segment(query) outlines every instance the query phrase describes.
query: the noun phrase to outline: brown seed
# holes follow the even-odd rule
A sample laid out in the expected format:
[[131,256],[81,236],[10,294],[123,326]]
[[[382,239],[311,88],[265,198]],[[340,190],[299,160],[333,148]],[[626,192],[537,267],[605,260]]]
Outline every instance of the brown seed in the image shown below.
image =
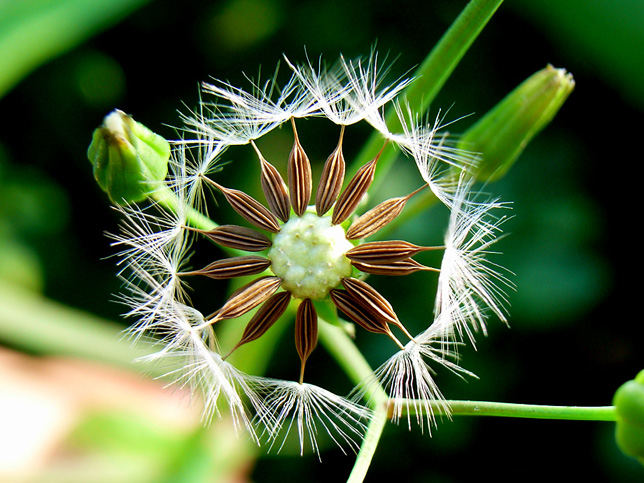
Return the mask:
[[377,162],[382,151],[372,160],[361,167],[350,181],[341,194],[336,204],[332,218],[332,224],[340,224],[351,215],[366,193],[373,181]]
[[312,187],[312,179],[310,162],[299,141],[295,125],[294,119],[292,119],[292,123],[294,135],[294,144],[288,159],[288,183],[292,207],[297,216],[301,216],[305,212],[311,197]]
[[372,287],[368,284],[355,278],[343,278],[342,283],[347,292],[361,305],[369,312],[384,320],[395,325],[399,326],[400,322],[391,305],[387,300]]
[[271,240],[265,235],[250,228],[233,225],[222,225],[210,231],[197,230],[190,228],[189,229],[202,233],[216,243],[231,248],[254,252],[264,250],[272,245]]
[[387,334],[391,333],[386,321],[371,314],[350,294],[345,290],[331,289],[330,294],[331,298],[336,307],[348,316],[354,322],[366,330],[374,333]]
[[242,345],[257,339],[266,333],[269,328],[278,320],[288,307],[291,297],[290,292],[278,292],[271,296],[258,310],[247,325],[240,340],[236,345],[229,353],[226,357],[235,350]]
[[269,298],[279,287],[282,281],[279,277],[267,276],[258,279],[242,287],[234,292],[218,312],[209,318],[209,323],[214,323],[226,319],[236,318],[246,313]]
[[296,313],[295,330],[295,341],[296,349],[301,360],[300,382],[302,384],[305,365],[308,358],[317,344],[318,334],[318,322],[316,312],[311,299],[304,299],[300,304]]
[[245,219],[259,228],[275,233],[280,232],[280,226],[277,218],[265,207],[251,196],[239,190],[226,188],[218,184],[211,180],[207,180],[222,192],[233,209]]
[[394,198],[384,201],[365,213],[356,220],[347,231],[347,239],[362,239],[372,235],[397,217],[402,211],[405,205],[410,198],[426,186],[424,186],[406,196]]
[[389,241],[382,241],[370,242],[359,245],[351,249],[345,253],[346,257],[353,261],[369,264],[383,264],[403,260],[423,251],[438,249],[437,247],[424,247],[400,240],[393,240]]
[[344,126],[342,126],[339,141],[336,148],[326,161],[321,175],[316,196],[316,213],[320,216],[324,215],[333,205],[337,198],[343,184],[345,171],[345,162],[342,150],[342,145],[344,130]]
[[354,278],[346,278],[341,281],[347,292],[365,308],[367,312],[373,315],[377,318],[383,319],[388,323],[394,325],[400,329],[411,339],[414,339],[411,335],[399,320],[393,308],[389,302],[371,286],[364,282]]
[[215,261],[202,269],[198,270],[180,273],[180,275],[203,275],[215,279],[227,279],[242,276],[252,275],[260,273],[267,269],[271,263],[267,258],[259,256],[239,256]]
[[290,206],[288,190],[281,176],[275,167],[266,160],[256,146],[254,142],[250,142],[255,149],[259,158],[261,166],[261,185],[269,207],[272,212],[283,222],[287,222],[290,216]]
[[425,266],[410,258],[402,260],[380,264],[369,264],[352,261],[352,265],[359,270],[366,273],[380,275],[399,276],[408,275],[415,272],[423,270],[430,271],[434,271],[438,272],[439,270],[434,268]]

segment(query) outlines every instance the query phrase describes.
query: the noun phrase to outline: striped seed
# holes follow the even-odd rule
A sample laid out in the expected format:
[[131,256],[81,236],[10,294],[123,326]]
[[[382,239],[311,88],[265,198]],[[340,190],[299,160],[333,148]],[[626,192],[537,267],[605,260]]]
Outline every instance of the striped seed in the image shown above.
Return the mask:
[[320,179],[316,195],[316,212],[318,216],[322,216],[332,207],[338,196],[343,184],[345,171],[345,162],[342,150],[342,145],[344,130],[344,126],[342,126],[339,141],[334,151],[326,160]]
[[318,322],[316,312],[311,299],[304,299],[300,304],[297,311],[295,325],[295,343],[297,351],[301,361],[300,380],[300,384],[303,383],[303,378],[306,361],[314,349],[317,344],[318,334]]
[[305,212],[311,197],[312,187],[312,181],[311,168],[309,160],[301,145],[298,137],[294,119],[292,119],[292,123],[294,136],[294,144],[289,156],[287,169],[288,175],[288,183],[290,194],[291,204],[295,213],[300,217]]
[[259,158],[261,166],[261,186],[270,209],[282,222],[287,222],[290,216],[290,206],[288,190],[281,176],[275,167],[264,158],[254,142],[250,142],[255,149]]
[[241,256],[237,257],[232,257],[216,261],[199,270],[183,272],[179,275],[203,275],[215,279],[227,279],[242,276],[252,275],[261,273],[269,267],[271,263],[267,258],[259,256]]
[[371,332],[379,334],[386,334],[396,342],[399,347],[403,348],[402,344],[398,341],[389,328],[388,324],[385,320],[376,316],[364,307],[350,294],[345,290],[331,289],[330,294],[331,298],[336,307],[355,323],[364,329]]
[[409,258],[422,251],[438,249],[438,247],[424,247],[400,240],[392,240],[390,241],[383,241],[369,242],[356,246],[345,253],[346,257],[353,261],[368,264],[385,264]]
[[267,300],[263,304],[249,322],[246,327],[239,342],[235,346],[224,358],[225,359],[235,350],[242,345],[255,340],[264,335],[273,324],[278,320],[288,307],[291,297],[290,292],[278,292],[273,295]]
[[424,186],[406,196],[393,198],[385,201],[376,206],[358,218],[350,227],[347,231],[347,239],[362,239],[372,235],[397,217],[402,211],[408,200],[415,194],[426,187],[427,185]]
[[269,298],[279,287],[282,281],[279,277],[269,276],[262,277],[240,288],[233,293],[219,311],[208,318],[208,322],[213,324],[221,320],[236,318],[248,312]]
[[253,252],[257,252],[269,248],[272,244],[270,239],[262,233],[249,228],[235,225],[222,225],[214,229],[207,231],[190,228],[189,229],[201,233],[209,238],[217,244],[231,248]]
[[344,278],[342,283],[347,292],[364,308],[378,319],[383,319],[388,323],[394,325],[399,328],[412,340],[412,337],[399,320],[392,306],[383,296],[367,283],[354,278]]
[[242,191],[234,189],[226,188],[207,178],[205,178],[222,192],[233,209],[246,220],[257,227],[275,233],[280,232],[280,226],[277,218],[271,212],[255,199]]
[[351,215],[366,193],[373,181],[377,162],[382,151],[372,160],[361,167],[350,181],[341,194],[336,204],[332,218],[332,224],[340,224]]
[[424,270],[427,271],[434,271],[438,272],[439,270],[435,268],[425,266],[410,258],[402,260],[379,264],[364,263],[352,261],[352,265],[359,270],[363,272],[377,275],[400,276],[408,275],[415,272]]

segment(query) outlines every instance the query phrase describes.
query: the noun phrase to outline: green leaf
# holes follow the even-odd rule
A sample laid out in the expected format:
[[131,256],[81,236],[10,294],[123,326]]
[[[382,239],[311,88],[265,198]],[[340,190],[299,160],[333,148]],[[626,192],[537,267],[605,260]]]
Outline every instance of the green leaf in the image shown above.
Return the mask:
[[111,26],[139,7],[151,0],[40,0],[0,1],[0,98],[33,70],[52,58],[69,50],[99,32]]

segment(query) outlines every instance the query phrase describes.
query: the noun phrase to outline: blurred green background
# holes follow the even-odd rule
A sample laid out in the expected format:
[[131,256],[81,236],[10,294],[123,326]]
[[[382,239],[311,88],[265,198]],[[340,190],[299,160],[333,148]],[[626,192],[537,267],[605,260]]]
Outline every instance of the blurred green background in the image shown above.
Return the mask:
[[[2,326],[0,346],[25,355],[57,355],[52,346],[32,344],[31,338],[42,337],[37,321],[47,317],[47,311],[11,291],[18,287],[68,306],[85,312],[126,326],[113,294],[119,291],[113,248],[103,233],[116,231],[119,217],[93,180],[86,152],[93,130],[110,110],[118,107],[163,136],[174,140],[180,112],[197,106],[199,83],[216,77],[247,88],[244,76],[271,75],[284,53],[292,60],[364,56],[374,46],[392,61],[391,82],[418,65],[467,3],[459,0],[392,2],[284,0],[174,1],[0,0],[0,265]],[[510,331],[497,321],[490,322],[490,336],[478,340],[478,351],[463,349],[463,365],[481,378],[464,382],[446,373],[437,378],[447,399],[475,399],[522,403],[592,406],[609,405],[615,389],[642,369],[641,318],[629,304],[640,296],[634,272],[641,263],[622,236],[634,211],[641,154],[634,141],[641,138],[644,90],[644,0],[575,0],[508,0],[502,5],[441,92],[431,112],[449,109],[448,120],[470,115],[449,128],[455,132],[463,131],[524,79],[549,63],[569,70],[577,81],[575,90],[551,125],[531,143],[512,170],[486,190],[513,203],[513,218],[504,225],[509,235],[497,245],[504,255],[495,259],[515,274],[516,292],[510,293]],[[610,423],[561,422],[463,418],[440,424],[431,437],[405,425],[387,427],[366,481],[390,477],[403,481],[464,481],[473,477],[507,481],[548,478],[599,481],[641,481],[644,469],[617,451]],[[199,434],[192,440],[118,412],[87,417],[41,465],[38,480],[73,481],[76,460],[99,481],[162,481],[170,472],[180,481],[192,481],[182,471],[153,473],[170,453],[180,466],[200,452]],[[343,481],[355,461],[331,446],[321,457],[260,452],[235,470],[236,477],[259,482],[281,481],[286,473],[296,481]],[[430,276],[411,276],[391,283],[373,278],[405,322],[419,331],[433,305]],[[396,236],[420,244],[436,241],[443,228],[432,210],[399,231]],[[322,161],[335,145],[337,132],[329,127],[303,129],[302,141],[312,160]],[[259,194],[257,177],[236,166],[256,167],[248,149],[220,174],[229,185]],[[345,391],[351,386],[338,375],[337,365],[318,349],[310,380],[332,390]],[[422,182],[411,163],[401,159],[396,175],[374,198],[405,194]],[[374,366],[384,360],[391,350],[387,342],[361,333],[357,342]],[[290,143],[288,129],[271,146],[262,146],[278,166]],[[132,466],[131,480],[100,472],[107,466],[128,470]],[[361,146],[345,137],[348,161]],[[223,300],[225,286],[211,285],[213,299]],[[0,428],[0,452],[14,443]],[[270,369],[279,374],[285,364],[276,358]],[[292,348],[288,330],[282,347]],[[68,337],[53,333],[46,340]],[[0,405],[4,383],[0,372]]]

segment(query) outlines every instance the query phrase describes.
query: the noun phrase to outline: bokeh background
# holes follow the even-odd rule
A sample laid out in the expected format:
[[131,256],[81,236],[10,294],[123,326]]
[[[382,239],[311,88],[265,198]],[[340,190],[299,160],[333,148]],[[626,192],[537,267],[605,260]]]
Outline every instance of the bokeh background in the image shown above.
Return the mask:
[[[322,464],[315,455],[298,456],[289,446],[279,455],[243,446],[225,424],[203,433],[180,391],[163,391],[160,384],[138,376],[142,367],[126,367],[137,352],[123,343],[122,368],[106,366],[92,337],[115,338],[126,325],[113,295],[119,291],[113,248],[104,232],[116,232],[119,217],[93,180],[86,152],[93,131],[112,108],[120,108],[166,138],[176,139],[179,114],[197,105],[199,83],[217,77],[247,87],[245,76],[271,75],[284,54],[295,60],[367,55],[374,46],[392,61],[390,81],[418,66],[467,2],[460,0],[421,2],[274,0],[149,0],[90,1],[0,0],[0,283],[0,455],[0,480],[29,473],[34,481],[258,481],[344,481],[355,460],[331,445],[322,452]],[[526,77],[550,63],[573,73],[577,87],[556,118],[528,147],[511,171],[487,190],[514,204],[497,260],[513,272],[517,290],[510,292],[510,330],[498,321],[490,322],[490,336],[478,339],[478,350],[464,349],[462,364],[481,378],[464,381],[444,373],[437,376],[445,397],[524,403],[591,406],[609,405],[615,389],[642,369],[639,269],[642,263],[631,244],[639,238],[636,197],[639,192],[644,99],[644,1],[640,0],[508,0],[503,4],[440,93],[431,111],[448,110],[448,120],[466,116],[449,129],[462,132]],[[475,477],[514,482],[522,478],[589,481],[642,481],[644,469],[616,449],[611,423],[462,418],[441,422],[431,435],[405,425],[387,427],[366,480],[457,482]],[[418,331],[433,306],[431,278],[410,276],[393,284],[373,278],[406,322]],[[244,151],[221,174],[228,184],[259,194],[252,153]],[[440,214],[430,211],[400,229],[399,237],[421,244],[441,236]],[[336,130],[304,126],[302,138],[312,160],[323,160],[336,143]],[[351,386],[320,348],[311,381],[341,392]],[[406,193],[421,182],[410,163],[401,159],[396,175],[374,198]],[[392,349],[377,337],[360,334],[357,343],[376,366]],[[278,374],[293,367],[291,334],[287,330],[279,357],[273,356],[269,368]],[[263,148],[279,167],[289,149],[289,130],[285,130]],[[224,285],[210,285],[209,301],[215,306],[226,297]],[[360,130],[347,145],[348,160],[359,148]],[[106,325],[103,336],[86,328]]]

